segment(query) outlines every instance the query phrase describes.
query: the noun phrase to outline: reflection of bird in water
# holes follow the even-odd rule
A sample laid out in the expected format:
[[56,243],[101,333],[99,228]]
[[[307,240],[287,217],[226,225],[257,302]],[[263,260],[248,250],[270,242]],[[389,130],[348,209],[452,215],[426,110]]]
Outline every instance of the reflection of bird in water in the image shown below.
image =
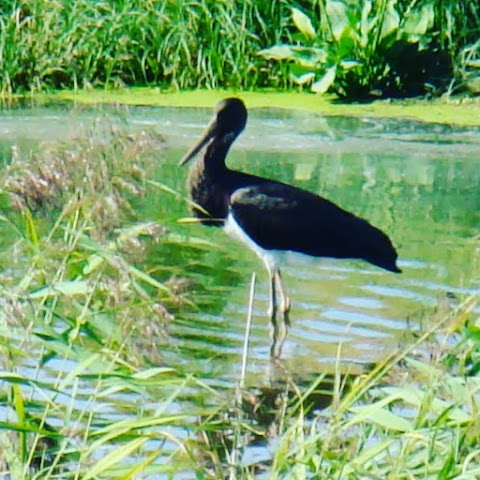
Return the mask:
[[[276,251],[293,251],[316,257],[327,257],[361,259],[392,272],[401,272],[396,264],[397,253],[387,235],[366,221],[344,210],[320,196],[280,182],[232,170],[225,166],[225,158],[232,143],[245,127],[247,119],[247,110],[239,98],[229,98],[217,103],[213,117],[203,135],[182,158],[180,166],[193,158],[203,147],[207,146],[204,156],[196,160],[190,169],[187,185],[191,198],[197,205],[192,211],[206,225],[223,226],[228,233],[243,242],[262,258],[269,273],[270,285],[270,302],[269,311],[272,327],[272,357],[279,357],[289,324],[290,301],[286,295],[276,257]],[[277,323],[277,307],[283,315],[283,321]]]

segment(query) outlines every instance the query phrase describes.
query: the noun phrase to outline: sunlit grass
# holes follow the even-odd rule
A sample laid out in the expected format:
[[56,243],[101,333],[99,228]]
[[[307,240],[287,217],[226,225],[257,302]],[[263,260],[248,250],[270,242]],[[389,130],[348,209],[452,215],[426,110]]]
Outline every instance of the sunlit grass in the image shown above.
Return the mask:
[[28,2],[6,1],[2,6],[2,41],[0,45],[0,92],[4,93],[40,91],[49,88],[88,88],[101,86],[116,87],[127,85],[159,85],[180,88],[229,86],[250,88],[268,83],[285,84],[285,80],[277,76],[281,68],[269,66],[267,62],[257,57],[257,52],[271,39],[280,39],[286,32],[282,15],[284,7],[280,1],[266,2],[216,2],[205,0],[201,2],[156,0],[148,2],[129,0],[122,2],[77,0],[65,3],[37,0]]
[[[9,243],[3,245],[0,257],[3,269],[0,279],[0,332],[2,400],[2,443],[1,462],[14,478],[49,478],[96,478],[100,476],[129,478],[135,470],[168,471],[172,466],[163,462],[183,446],[170,429],[173,424],[179,429],[188,416],[171,408],[176,398],[195,382],[169,368],[151,365],[161,364],[160,344],[165,343],[164,325],[172,319],[167,305],[183,301],[163,282],[142,269],[143,239],[158,243],[165,229],[155,222],[139,223],[129,202],[137,196],[145,195],[147,173],[156,160],[161,143],[157,137],[143,132],[134,137],[116,129],[97,126],[71,144],[50,144],[32,154],[16,151],[11,164],[2,171],[2,230]],[[132,465],[130,459],[141,454],[140,464]],[[184,465],[175,461],[176,470]]]
[[[361,478],[404,479],[419,478],[426,479],[477,478],[480,472],[480,439],[479,418],[480,380],[478,373],[480,366],[479,316],[471,314],[478,305],[478,297],[469,297],[426,330],[412,343],[402,346],[370,371],[349,381],[341,372],[341,346],[335,372],[326,383],[327,376],[321,375],[307,388],[301,388],[287,381],[273,390],[273,404],[263,393],[254,399],[248,394],[242,407],[246,413],[255,405],[256,414],[252,417],[234,411],[206,419],[202,427],[205,437],[201,442],[204,467],[216,478],[256,478],[262,471],[269,478],[313,478],[328,479]],[[250,442],[255,443],[262,436],[271,442],[271,460],[246,463],[241,455]],[[239,436],[244,439],[235,464],[231,464],[233,444]],[[327,406],[316,403],[314,399],[321,391],[329,400]]]
[[[480,381],[476,371],[479,365],[478,318],[471,317],[472,308],[478,304],[478,299],[469,297],[438,324],[433,325],[413,344],[404,347],[370,372],[356,380],[349,391],[334,407],[319,414],[311,425],[311,430],[299,432],[295,424],[288,429],[282,440],[288,444],[284,455],[276,455],[275,459],[278,473],[292,473],[300,468],[309,476],[313,474],[321,478],[413,478],[475,478],[480,470],[480,455],[478,426],[479,416],[478,406]],[[467,317],[474,321],[466,323]]]
[[[291,7],[301,8],[322,33],[321,49],[333,48],[332,57],[341,59],[344,54],[351,67],[352,55],[364,60],[358,78],[352,80],[347,74],[344,83],[347,89],[364,82],[367,75],[377,75],[381,81],[393,69],[389,84],[402,78],[410,90],[423,77],[421,92],[429,90],[438,75],[452,76],[450,67],[455,64],[458,70],[464,70],[460,52],[477,41],[480,18],[475,3],[470,0],[421,0],[347,2],[306,1],[302,2],[250,0],[240,2],[151,0],[100,1],[78,0],[67,2],[40,0],[22,1],[4,0],[0,13],[1,29],[0,54],[0,94],[29,93],[62,88],[74,89],[113,88],[128,86],[152,86],[171,89],[218,88],[250,90],[265,87],[286,89],[290,85],[288,60],[278,65],[257,54],[269,46],[287,43],[302,46],[309,37],[298,33],[291,18]],[[389,51],[376,51],[381,31],[390,34],[391,54],[397,62],[384,66],[384,57]],[[304,68],[316,63],[308,48],[300,62],[298,75],[303,76]],[[406,28],[396,34],[391,34],[391,26],[397,18],[404,20]],[[412,49],[399,50],[400,43],[409,35],[413,35]],[[469,75],[468,85],[478,78],[478,65],[474,65]],[[358,16],[351,12],[345,17],[342,13],[346,5],[358,7]],[[342,43],[333,46],[334,35],[341,36]],[[414,58],[410,63],[402,61],[403,57]],[[465,72],[458,71],[455,77],[461,77]],[[329,11],[333,16],[326,20]]]

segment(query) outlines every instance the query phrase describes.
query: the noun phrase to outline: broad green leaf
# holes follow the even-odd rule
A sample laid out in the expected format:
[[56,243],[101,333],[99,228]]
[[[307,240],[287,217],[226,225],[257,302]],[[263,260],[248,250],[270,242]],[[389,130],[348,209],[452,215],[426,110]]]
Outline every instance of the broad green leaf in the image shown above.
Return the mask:
[[60,294],[68,296],[87,295],[91,292],[92,287],[89,282],[81,280],[76,281],[68,281],[55,283],[50,286],[41,288],[40,289],[30,293],[28,296],[29,299],[36,299],[56,296]]
[[434,20],[434,7],[433,3],[429,3],[424,5],[419,9],[412,10],[408,15],[403,28],[404,32],[409,35],[423,35],[433,26]]
[[350,59],[355,58],[355,54],[359,43],[358,33],[353,29],[349,26],[347,26],[344,31],[343,34],[338,43],[337,58],[346,58]]
[[308,83],[313,81],[315,77],[315,75],[313,72],[309,72],[301,75],[296,75],[292,73],[291,72],[290,77],[296,84],[300,85],[304,85]]
[[345,30],[349,25],[349,20],[347,14],[347,9],[345,4],[339,1],[333,0],[326,0],[326,10],[327,14],[332,30],[332,34],[337,42],[339,41],[343,34]]
[[325,49],[321,48],[313,47],[292,47],[292,59],[298,64],[307,67],[316,67],[320,64],[325,64],[328,59],[328,53]]
[[[292,77],[298,78],[305,74],[315,74],[316,69],[311,67],[312,66],[305,66],[301,64],[297,63],[290,65],[290,73]],[[312,78],[313,82],[314,78]]]
[[381,28],[381,32],[380,37],[381,40],[387,37],[397,31],[399,27],[400,23],[400,17],[395,7],[396,0],[390,0],[386,6],[383,21]]
[[333,67],[329,68],[320,80],[317,81],[312,84],[311,90],[316,93],[323,94],[327,91],[334,82],[336,77],[336,73],[337,67],[333,66]]
[[362,47],[366,47],[369,42],[369,34],[371,29],[371,25],[369,20],[369,16],[371,12],[372,8],[372,4],[370,0],[364,0],[363,8],[361,13],[360,34],[360,43]]
[[269,48],[259,51],[258,54],[268,59],[283,60],[292,59],[292,50],[290,46],[286,45],[276,45]]
[[346,71],[349,70],[362,66],[362,62],[355,60],[342,60],[339,65],[340,65],[342,69]]
[[349,410],[357,416],[357,421],[354,423],[358,423],[361,421],[368,420],[382,427],[392,430],[404,432],[413,430],[413,426],[411,422],[381,407],[382,402],[378,402],[370,405],[357,407],[353,407]]
[[316,33],[311,21],[308,16],[303,13],[303,12],[296,8],[292,8],[292,15],[293,21],[295,25],[301,33],[307,37],[312,39],[316,38]]

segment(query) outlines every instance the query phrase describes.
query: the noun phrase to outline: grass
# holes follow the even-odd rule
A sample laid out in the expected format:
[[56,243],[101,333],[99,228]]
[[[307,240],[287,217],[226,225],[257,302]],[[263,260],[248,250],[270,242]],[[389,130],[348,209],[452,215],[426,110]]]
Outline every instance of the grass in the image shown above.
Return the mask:
[[[167,306],[183,302],[163,281],[136,267],[144,255],[141,241],[158,242],[164,230],[159,224],[135,222],[131,202],[137,196],[145,194],[145,180],[156,158],[153,154],[161,143],[157,137],[144,132],[135,137],[113,128],[98,125],[72,145],[52,144],[25,158],[19,151],[2,174],[3,232],[10,241],[2,250],[0,347],[2,351],[1,374],[3,404],[10,405],[2,420],[2,463],[14,478],[23,478],[32,471],[32,478],[96,478],[100,475],[131,476],[136,467],[124,462],[156,441],[171,446],[181,444],[164,426],[181,425],[187,415],[167,412],[177,395],[194,382],[170,369],[151,365],[158,362],[158,345],[164,341],[164,325],[172,318]],[[159,456],[172,454],[160,446],[142,459],[142,468],[162,469],[161,464],[151,467]],[[122,413],[119,420],[111,419],[108,410],[114,408]]]
[[[465,321],[478,303],[478,298],[466,298],[457,309],[444,316],[438,324],[432,325],[417,340],[375,367],[372,371],[356,380],[349,391],[330,408],[317,415],[310,431],[299,430],[299,419],[285,432],[282,440],[286,448],[285,454],[278,454],[274,461],[280,475],[300,470],[303,478],[360,478],[406,479],[411,478],[475,478],[480,471],[480,455],[478,425],[479,417],[479,392],[480,384],[477,372],[479,364],[478,319],[467,325]],[[300,410],[299,418],[305,418]]]
[[[360,376],[346,375],[342,368],[342,346],[332,375],[320,375],[310,385],[296,385],[288,372],[279,370],[280,380],[267,389],[243,388],[240,398],[232,390],[223,390],[206,385],[203,379],[167,366],[168,327],[177,312],[191,308],[194,292],[174,290],[169,282],[179,269],[153,274],[145,253],[149,244],[159,248],[169,234],[160,223],[138,221],[132,204],[155,188],[169,195],[173,194],[150,179],[163,142],[149,131],[133,135],[119,128],[96,123],[73,142],[48,144],[32,154],[16,150],[12,163],[1,172],[2,236],[0,287],[0,370],[2,417],[0,424],[0,463],[12,478],[151,478],[156,475],[192,472],[199,478],[297,478],[468,479],[478,477],[480,470],[479,406],[480,334],[477,297],[464,298],[458,305],[423,320],[424,330],[398,347],[391,355]],[[258,445],[270,446],[270,458],[258,460],[243,454]],[[181,249],[188,249],[188,239],[182,238]]]
[[[285,44],[302,45],[305,41],[295,27],[291,17],[291,7],[301,8],[314,24],[321,26],[322,47],[332,45],[332,33],[338,32],[339,48],[335,48],[335,55],[350,57],[358,54],[363,61],[363,73],[353,80],[347,72],[344,87],[352,89],[358,82],[362,88],[367,75],[390,78],[389,82],[405,82],[400,91],[412,91],[419,78],[423,78],[419,92],[428,91],[428,82],[441,85],[456,67],[455,78],[461,79],[468,72],[470,85],[478,76],[478,66],[462,64],[462,52],[478,40],[480,18],[472,0],[437,0],[360,2],[357,16],[351,8],[345,18],[338,18],[348,3],[309,0],[301,2],[280,0],[266,1],[218,2],[210,0],[149,0],[99,1],[79,0],[64,2],[44,0],[5,0],[0,13],[0,94],[6,95],[64,89],[116,88],[126,86],[157,86],[164,89],[223,88],[249,90],[267,87],[284,89],[292,86],[289,62],[277,63],[264,58],[257,53],[273,45]],[[390,43],[399,45],[406,36],[412,35],[411,49],[396,53],[396,59],[382,68],[384,50],[376,52],[380,31],[389,31],[393,18],[405,18],[405,27],[389,38]],[[358,41],[360,18],[368,20],[361,29],[373,29],[367,40]],[[337,20],[341,23],[331,31],[326,25],[326,9],[336,12],[327,22]],[[350,21],[348,32],[340,36],[337,29],[346,21]],[[413,56],[415,61],[404,62],[400,59]],[[426,27],[423,18],[433,16]],[[442,77],[439,83],[435,78],[439,70]],[[379,28],[386,16],[387,27]],[[357,47],[351,52],[352,43]],[[388,92],[389,85],[382,85]],[[388,76],[391,69],[396,71]]]
[[32,2],[7,1],[2,9],[1,24],[3,39],[0,46],[0,92],[5,93],[39,91],[49,88],[86,88],[102,86],[115,87],[126,85],[168,85],[175,88],[238,86],[249,88],[270,83],[275,85],[282,84],[277,75],[282,68],[269,68],[267,62],[258,59],[256,53],[269,38],[278,38],[283,35],[282,2],[215,2],[207,0],[201,2],[156,0],[144,3],[138,0],[91,2],[87,0],[78,0],[66,3],[36,0]]
[[[340,373],[339,363],[331,379],[322,374],[306,389],[287,383],[273,392],[274,401],[267,402],[267,395],[245,396],[242,410],[222,418],[230,418],[215,429],[216,435],[209,434],[202,447],[210,452],[208,458],[212,464],[213,478],[256,478],[259,473],[268,471],[267,478],[371,479],[426,479],[477,478],[480,472],[479,403],[480,381],[478,374],[480,355],[479,322],[471,313],[478,304],[478,298],[469,297],[425,331],[413,342],[401,347],[367,373],[350,380]],[[239,460],[232,466],[229,461],[235,448],[242,448],[261,436],[273,438],[274,446],[271,461],[246,464]],[[210,417],[202,427],[208,433],[214,425]],[[253,404],[256,408],[253,423],[245,412],[250,412]]]

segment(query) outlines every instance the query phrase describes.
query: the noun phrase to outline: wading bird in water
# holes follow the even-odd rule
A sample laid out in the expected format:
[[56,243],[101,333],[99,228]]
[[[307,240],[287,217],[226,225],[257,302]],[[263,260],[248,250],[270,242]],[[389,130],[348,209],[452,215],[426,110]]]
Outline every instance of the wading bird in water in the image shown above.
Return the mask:
[[[288,330],[290,303],[284,288],[276,254],[280,251],[291,251],[317,257],[361,259],[386,270],[397,273],[402,272],[396,265],[397,253],[389,238],[385,233],[364,220],[317,195],[290,185],[277,181],[229,169],[224,162],[230,147],[247,124],[247,109],[240,98],[227,98],[215,105],[213,117],[202,136],[181,159],[179,165],[184,165],[206,147],[203,157],[198,157],[191,166],[187,181],[187,189],[194,204],[193,213],[205,225],[224,227],[227,233],[249,246],[263,261],[268,271],[270,284],[270,299],[269,312],[272,336],[271,357],[278,358]],[[282,320],[277,322],[277,309],[282,313]]]

